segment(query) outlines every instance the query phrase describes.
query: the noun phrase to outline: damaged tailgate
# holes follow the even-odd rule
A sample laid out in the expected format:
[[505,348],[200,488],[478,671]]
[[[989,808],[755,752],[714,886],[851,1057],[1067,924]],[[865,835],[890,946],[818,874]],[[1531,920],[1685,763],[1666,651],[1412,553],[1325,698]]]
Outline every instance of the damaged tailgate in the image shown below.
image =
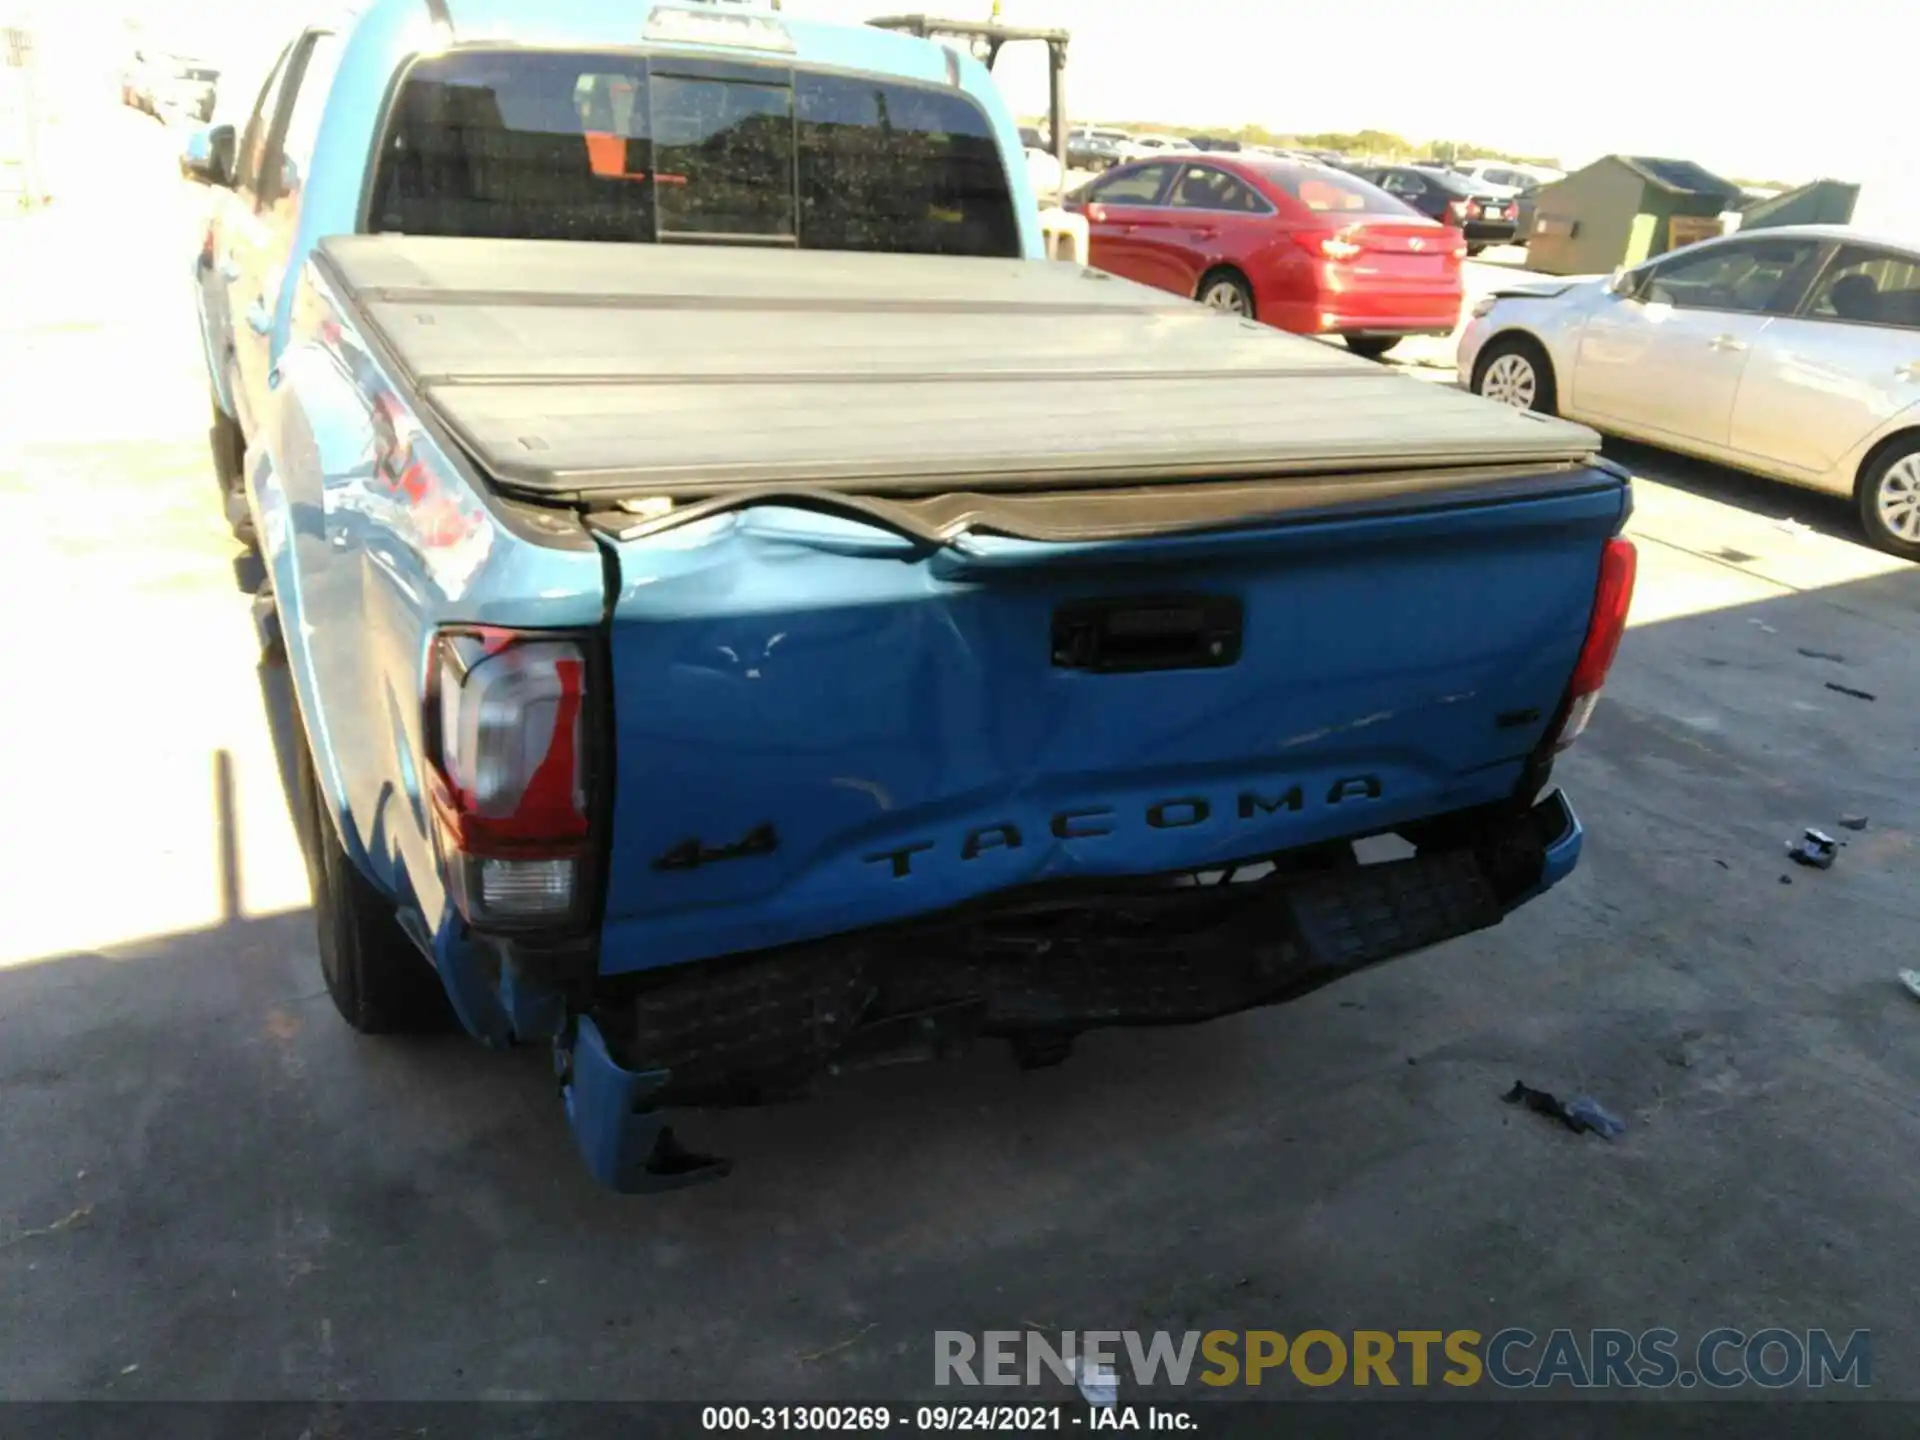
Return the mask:
[[435,423],[497,488],[588,512],[613,561],[609,635],[616,776],[600,969],[610,974],[781,946],[933,913],[1023,885],[1201,870],[1365,835],[1512,797],[1563,696],[1592,608],[1600,551],[1625,518],[1627,491],[1588,431],[1415,381],[1342,352],[1077,267],[1020,261],[351,236],[325,242],[321,258]]

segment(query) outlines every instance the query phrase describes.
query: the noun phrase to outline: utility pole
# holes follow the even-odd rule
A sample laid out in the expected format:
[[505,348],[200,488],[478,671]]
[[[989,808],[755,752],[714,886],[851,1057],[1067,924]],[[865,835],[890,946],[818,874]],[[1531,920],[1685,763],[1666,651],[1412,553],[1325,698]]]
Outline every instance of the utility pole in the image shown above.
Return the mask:
[[20,187],[19,203],[22,208],[35,208],[45,199],[39,152],[37,71],[33,32],[23,27],[10,26],[0,31],[0,61],[4,62],[7,94],[0,94],[0,114],[10,109],[17,118],[19,153],[15,161]]

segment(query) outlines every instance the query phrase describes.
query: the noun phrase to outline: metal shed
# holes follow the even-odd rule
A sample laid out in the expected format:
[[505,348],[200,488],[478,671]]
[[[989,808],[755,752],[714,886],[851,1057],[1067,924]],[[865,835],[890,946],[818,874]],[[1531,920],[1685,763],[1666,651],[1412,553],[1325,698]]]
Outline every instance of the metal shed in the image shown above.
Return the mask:
[[1556,275],[1605,273],[1720,232],[1719,216],[1738,200],[1740,188],[1691,161],[1615,154],[1604,157],[1540,191],[1528,247],[1528,267]]
[[1804,224],[1846,224],[1851,222],[1860,192],[1859,185],[1832,179],[1821,179],[1747,206],[1741,214],[1740,230]]

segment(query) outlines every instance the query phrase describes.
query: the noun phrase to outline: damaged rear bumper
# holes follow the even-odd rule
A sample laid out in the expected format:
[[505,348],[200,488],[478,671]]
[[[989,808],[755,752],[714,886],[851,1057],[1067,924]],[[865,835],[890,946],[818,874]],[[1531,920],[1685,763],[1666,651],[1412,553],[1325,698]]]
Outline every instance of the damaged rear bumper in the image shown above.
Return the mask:
[[1582,826],[1557,789],[1529,809],[1423,847],[1409,858],[1362,866],[1321,853],[1289,857],[1255,880],[1159,877],[1001,895],[939,916],[784,949],[659,971],[612,993],[575,1022],[558,1054],[568,1117],[588,1167],[601,1182],[628,1193],[675,1188],[724,1176],[731,1164],[684,1149],[670,1123],[689,1107],[759,1103],[793,1095],[821,1073],[878,1061],[941,1056],[982,1037],[1004,1037],[1040,1055],[1095,1027],[1197,1022],[1295,998],[1357,970],[1490,926],[1572,873],[1582,842]]

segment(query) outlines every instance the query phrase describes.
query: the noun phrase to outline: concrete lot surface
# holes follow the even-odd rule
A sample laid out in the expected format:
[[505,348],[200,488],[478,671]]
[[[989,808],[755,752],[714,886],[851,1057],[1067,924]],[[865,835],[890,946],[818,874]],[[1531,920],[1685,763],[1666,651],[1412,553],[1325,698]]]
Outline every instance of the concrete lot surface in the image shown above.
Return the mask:
[[[640,1201],[598,1191],[575,1158],[542,1053],[489,1054],[460,1038],[410,1044],[351,1035],[322,994],[304,882],[265,731],[248,613],[205,455],[206,402],[185,280],[197,235],[162,130],[118,115],[112,183],[34,221],[1,224],[0,605],[6,700],[0,709],[0,1394],[8,1398],[903,1398],[931,1393],[936,1329],[1673,1328],[1689,1341],[1718,1326],[1873,1331],[1872,1394],[1918,1400],[1920,1008],[1893,980],[1913,960],[1920,783],[1920,573],[1857,544],[1844,506],[1637,447],[1616,452],[1636,470],[1642,574],[1636,620],[1595,725],[1559,771],[1590,832],[1577,876],[1499,929],[1357,977],[1294,1005],[1193,1030],[1094,1035],[1065,1068],[1024,1076],[999,1052],[845,1081],[804,1106],[716,1116],[703,1137],[739,1162],[724,1184]],[[1516,1078],[1564,1095],[1591,1093],[1631,1123],[1616,1142],[1576,1135],[1499,1101]],[[1831,872],[1794,870],[1783,847],[1811,824],[1849,842]]]

